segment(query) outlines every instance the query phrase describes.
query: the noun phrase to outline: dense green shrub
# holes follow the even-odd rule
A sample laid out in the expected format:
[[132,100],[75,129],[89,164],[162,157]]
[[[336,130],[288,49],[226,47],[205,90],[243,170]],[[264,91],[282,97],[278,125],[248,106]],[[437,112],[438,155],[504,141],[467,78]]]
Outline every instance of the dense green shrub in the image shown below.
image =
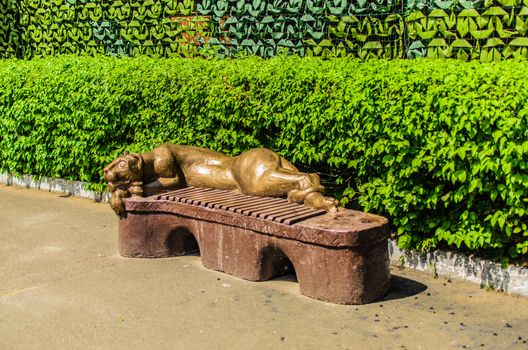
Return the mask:
[[0,62],[0,171],[84,180],[95,183],[94,188],[103,189],[101,168],[123,151],[143,151],[163,142],[199,145],[234,154],[252,147],[264,146],[278,151],[298,165],[325,172],[338,185],[332,189],[346,204],[389,216],[396,229],[401,246],[427,249],[446,245],[499,258],[527,256],[528,134],[528,63],[516,62],[485,64],[430,60],[361,62],[347,59],[325,61],[294,57],[265,60],[254,58],[235,60],[173,60],[92,58],[64,57],[44,60]]

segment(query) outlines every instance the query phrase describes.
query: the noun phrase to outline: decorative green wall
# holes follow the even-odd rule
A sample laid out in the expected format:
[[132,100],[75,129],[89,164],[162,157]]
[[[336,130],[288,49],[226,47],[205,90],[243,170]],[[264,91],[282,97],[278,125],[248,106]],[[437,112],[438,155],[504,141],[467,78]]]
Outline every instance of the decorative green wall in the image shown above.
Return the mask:
[[432,2],[409,2],[407,6],[408,14],[406,18],[408,41],[407,56],[411,58],[416,57],[452,57],[464,60],[473,59],[478,59],[482,61],[489,61],[513,58],[519,58],[526,59],[528,51],[528,0],[457,0],[440,0]]
[[21,47],[21,44],[18,29],[18,11],[17,0],[0,0],[0,58],[7,58],[17,56],[17,49]]
[[337,57],[350,56],[365,59],[375,57],[391,58],[444,57],[466,60],[475,59],[486,61],[514,58],[528,58],[528,0],[237,0],[0,0],[0,57],[22,57],[27,58],[68,53],[122,55],[132,56],[142,54],[159,57],[195,57],[204,52],[216,51],[220,56],[231,56],[241,52],[270,57],[285,51],[303,56]]
[[198,13],[211,16],[214,24],[214,34],[209,43],[219,48],[221,53],[230,54],[241,51],[245,51],[265,57],[274,56],[282,50],[287,50],[301,55],[331,57],[348,55],[363,58],[372,57],[403,57],[403,36],[405,28],[402,14],[402,0],[361,1],[333,0],[275,0],[269,1],[259,0],[247,1],[219,0],[214,2],[203,1],[197,8]]
[[111,55],[133,55],[144,54],[163,57],[176,55],[186,57],[197,56],[198,38],[208,37],[212,30],[211,21],[195,14],[193,1],[153,0],[112,1],[106,0],[93,1],[81,0],[22,0],[20,8],[20,24],[22,29],[24,46],[23,55],[26,58],[65,53],[93,54],[100,53]]

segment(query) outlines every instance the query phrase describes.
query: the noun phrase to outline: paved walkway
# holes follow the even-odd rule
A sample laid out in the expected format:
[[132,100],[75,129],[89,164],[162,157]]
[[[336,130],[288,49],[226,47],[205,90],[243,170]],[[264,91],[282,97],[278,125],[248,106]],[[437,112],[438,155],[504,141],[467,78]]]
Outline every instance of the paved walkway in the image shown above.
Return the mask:
[[482,290],[477,286],[430,276],[409,270],[393,269],[393,290],[384,300],[364,306],[340,306],[313,300],[299,294],[297,284],[292,276],[268,282],[249,282],[203,268],[198,255],[166,259],[125,259],[116,254],[116,218],[108,206],[83,199],[0,185],[0,349],[429,349],[528,349],[528,299]]

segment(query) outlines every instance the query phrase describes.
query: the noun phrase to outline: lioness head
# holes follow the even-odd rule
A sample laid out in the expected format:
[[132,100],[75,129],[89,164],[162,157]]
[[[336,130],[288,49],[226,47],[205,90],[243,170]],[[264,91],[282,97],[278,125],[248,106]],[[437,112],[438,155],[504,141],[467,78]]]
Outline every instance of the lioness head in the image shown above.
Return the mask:
[[108,183],[111,188],[125,187],[133,182],[141,180],[143,174],[142,167],[142,157],[138,154],[130,154],[126,153],[126,154],[116,159],[104,168],[104,178]]

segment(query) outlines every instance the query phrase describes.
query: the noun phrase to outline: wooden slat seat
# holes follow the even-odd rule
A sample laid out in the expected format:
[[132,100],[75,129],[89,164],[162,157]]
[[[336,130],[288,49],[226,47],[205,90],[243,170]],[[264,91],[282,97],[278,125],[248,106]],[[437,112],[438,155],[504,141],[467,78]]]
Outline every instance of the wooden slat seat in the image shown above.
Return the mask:
[[156,196],[155,198],[159,200],[166,200],[203,206],[214,209],[219,209],[228,210],[245,215],[269,220],[290,225],[314,217],[326,214],[327,211],[310,208],[304,205],[289,202],[285,199],[279,198],[248,196],[222,190],[188,187]]

